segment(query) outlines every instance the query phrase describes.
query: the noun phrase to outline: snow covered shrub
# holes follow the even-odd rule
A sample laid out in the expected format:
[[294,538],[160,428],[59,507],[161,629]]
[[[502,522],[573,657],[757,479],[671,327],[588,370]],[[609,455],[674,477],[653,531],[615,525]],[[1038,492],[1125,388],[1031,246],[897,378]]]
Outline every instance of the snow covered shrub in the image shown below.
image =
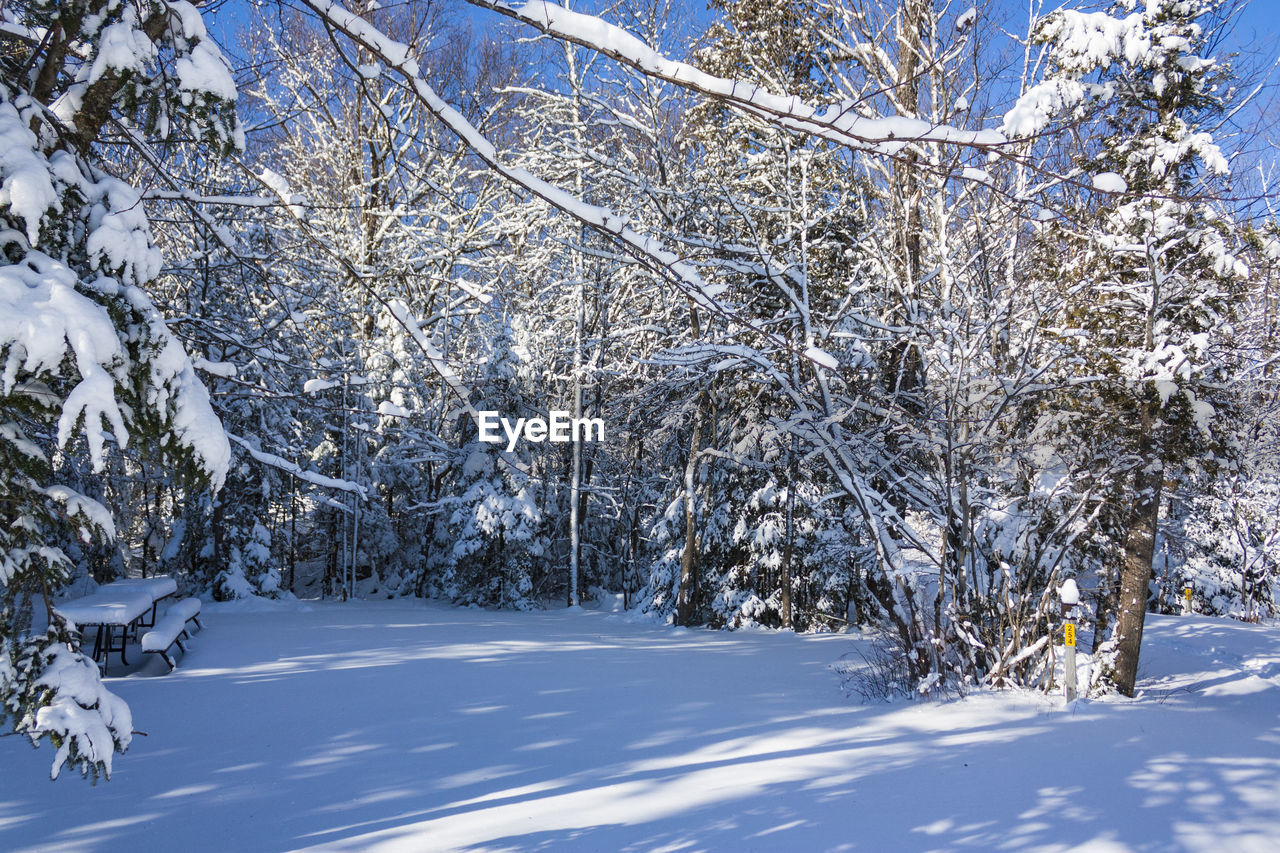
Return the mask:
[[280,575],[272,559],[270,533],[261,523],[255,522],[239,542],[227,543],[223,546],[227,565],[218,573],[215,583],[214,593],[217,600],[258,597],[274,597],[280,593]]
[[[519,446],[507,453],[505,444],[479,442],[473,421],[465,419],[459,429],[462,445],[453,466],[449,494],[440,501],[446,520],[444,539],[447,544],[434,573],[433,587],[441,594],[458,603],[527,609],[533,607],[534,576],[543,574],[542,565],[549,555],[549,542],[544,530],[540,486],[528,475],[529,447]],[[518,375],[519,362],[509,332],[503,329],[493,339],[479,385],[485,396],[477,408],[509,413],[529,411],[530,407],[522,397]]]
[[1193,611],[1256,621],[1276,614],[1277,582],[1280,578],[1280,486],[1264,478],[1228,477],[1204,484],[1203,490],[1189,496],[1186,508],[1165,536],[1176,553],[1162,591],[1161,609],[1167,612],[1181,612],[1185,587],[1191,586]]
[[212,552],[208,558],[210,571],[214,572],[211,591],[217,601],[259,596],[276,597],[281,591],[281,579],[277,559],[273,553],[271,531],[262,523],[269,511],[270,486],[272,481],[270,475],[257,479],[258,471],[251,467],[246,459],[238,458],[227,478],[226,484],[215,500],[212,521]]
[[667,617],[674,613],[680,577],[681,554],[683,549],[682,527],[683,499],[679,497],[665,501],[663,510],[650,520],[645,537],[649,545],[650,561],[644,576],[644,584],[636,595],[637,607],[644,611]]
[[[821,503],[823,488],[817,471],[805,471],[798,475],[788,528],[788,496],[785,484],[769,472],[714,471],[703,488],[716,499],[699,503],[698,526],[699,568],[694,608],[696,620],[717,628],[781,627],[787,619],[783,587],[789,574],[791,627],[802,630],[844,627],[855,602],[869,603],[858,579],[857,567],[870,555],[855,533],[856,527],[839,514],[840,502]],[[640,607],[651,612],[670,616],[675,608],[684,543],[683,498],[677,498],[652,520],[648,536],[651,558],[646,585],[639,595]],[[777,455],[764,458],[776,463]]]
[[703,561],[707,569],[702,581],[708,600],[706,618],[713,627],[782,626],[784,619],[783,583],[790,583],[791,626],[801,630],[844,625],[856,585],[853,571],[859,550],[856,538],[830,510],[838,504],[820,505],[822,487],[805,472],[806,479],[798,479],[790,509],[786,485],[770,475],[742,501],[731,501],[710,514],[709,524],[714,525],[722,518],[728,528],[704,539]]
[[96,662],[77,650],[68,642],[65,624],[41,634],[30,636],[20,643],[0,648],[0,695],[4,702],[0,717],[12,716],[16,732],[30,736],[34,744],[46,737],[57,750],[50,775],[56,780],[63,765],[68,763],[96,782],[99,773],[110,778],[113,753],[127,749],[132,737],[132,717],[127,704],[102,684]]
[[506,465],[495,445],[471,444],[461,467],[460,493],[445,499],[446,505],[453,508],[447,520],[452,545],[440,583],[445,595],[457,602],[520,608],[532,608],[532,562],[542,556],[545,545],[539,534],[541,518],[533,489],[518,472],[503,469]]
[[882,634],[871,643],[868,653],[859,652],[856,659],[847,655],[833,667],[840,679],[846,694],[858,693],[867,702],[877,701],[881,702],[912,697],[912,679],[907,663],[910,658],[889,639],[888,635]]

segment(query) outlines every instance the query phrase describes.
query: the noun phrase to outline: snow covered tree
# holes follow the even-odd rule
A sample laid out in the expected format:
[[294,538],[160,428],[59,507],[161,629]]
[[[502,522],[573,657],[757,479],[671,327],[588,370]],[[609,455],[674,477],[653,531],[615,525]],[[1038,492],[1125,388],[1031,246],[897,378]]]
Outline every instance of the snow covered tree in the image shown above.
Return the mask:
[[[668,594],[669,552],[663,546],[650,579],[651,593],[674,602],[676,621],[742,624],[755,619],[789,627],[793,625],[792,535],[785,522],[776,563],[756,564],[739,535],[755,525],[744,517],[762,508],[753,494],[796,494],[771,476],[770,466],[783,466],[789,480],[796,478],[798,460],[792,437],[782,426],[795,404],[776,388],[761,389],[757,381],[762,365],[753,359],[723,358],[736,345],[747,345],[774,370],[802,384],[797,352],[813,342],[809,316],[826,316],[846,283],[847,251],[855,241],[856,204],[849,204],[851,179],[842,151],[808,134],[777,127],[764,118],[713,100],[692,105],[678,140],[692,165],[671,184],[665,211],[684,211],[679,220],[664,223],[703,265],[707,278],[730,290],[736,316],[757,324],[747,332],[691,301],[682,307],[684,329],[659,358],[672,366],[663,381],[672,391],[670,421],[681,421],[681,465],[670,472],[681,491],[684,543],[678,547],[680,570]],[[702,69],[821,105],[835,100],[835,69],[839,62],[815,3],[770,3],[747,1],[713,4],[723,17],[713,22],[694,60]],[[766,601],[747,619],[733,618],[731,601]],[[655,530],[667,541],[668,527],[660,517]],[[774,515],[767,510],[756,520],[768,528]]]
[[[503,223],[494,213],[506,190],[473,167],[464,149],[411,107],[410,96],[383,73],[377,59],[360,50],[329,52],[330,39],[311,19],[295,14],[279,19],[264,17],[251,25],[251,41],[270,62],[264,75],[245,89],[255,108],[276,119],[249,139],[249,153],[260,182],[259,192],[277,198],[276,213],[263,222],[268,289],[272,292],[269,328],[290,329],[290,364],[274,369],[293,400],[297,450],[330,478],[358,485],[369,499],[322,500],[306,526],[317,532],[301,557],[304,563],[322,559],[333,592],[352,593],[357,581],[400,589],[407,576],[425,585],[429,544],[437,528],[447,414],[460,401],[447,378],[480,350],[472,320],[492,298],[483,254],[501,241]],[[437,4],[383,9],[372,3],[359,5],[360,14],[407,41],[448,45],[431,55],[430,77],[453,94],[493,87],[504,72],[501,53],[491,41],[475,39],[448,23]],[[280,405],[269,399],[256,401],[256,408]],[[314,85],[319,68],[327,85]]]
[[1234,350],[1229,355],[1235,370],[1230,388],[1234,397],[1238,427],[1234,434],[1236,470],[1195,472],[1179,477],[1166,520],[1161,526],[1159,548],[1160,610],[1181,613],[1184,590],[1190,586],[1194,611],[1258,621],[1276,613],[1280,597],[1280,394],[1276,381],[1276,285],[1280,264],[1280,233],[1273,219],[1259,227],[1247,226],[1238,228],[1250,274],[1235,322]]
[[1232,616],[1252,623],[1276,614],[1277,580],[1280,576],[1280,490],[1276,484],[1275,472],[1247,465],[1241,473],[1202,479],[1174,495],[1168,521],[1162,525],[1157,577],[1160,582],[1160,611],[1182,613],[1184,590],[1190,588],[1193,612]]
[[1050,69],[1044,80],[1025,93],[1005,119],[1005,130],[1018,136],[1041,132],[1057,114],[1072,122],[1095,117],[1103,131],[1093,149],[1080,152],[1078,174],[1101,196],[1084,227],[1067,235],[1065,279],[1069,288],[1062,325],[1077,355],[1071,362],[1079,376],[1098,377],[1081,395],[1095,422],[1104,419],[1111,426],[1109,456],[1125,458],[1130,480],[1112,490],[1115,502],[1129,508],[1118,516],[1123,553],[1115,602],[1115,684],[1122,693],[1133,694],[1164,485],[1180,468],[1221,465],[1232,442],[1226,365],[1213,354],[1228,342],[1232,304],[1248,271],[1234,253],[1228,215],[1211,201],[1230,169],[1210,133],[1226,102],[1225,67],[1209,55],[1214,19],[1224,5],[1218,0],[1123,0],[1109,14],[1059,10],[1040,22],[1036,36],[1047,48]]
[[0,715],[36,743],[46,738],[57,747],[53,775],[66,763],[86,774],[110,773],[112,754],[128,748],[132,727],[128,707],[101,686],[96,665],[79,651],[79,634],[57,611],[56,595],[68,576],[67,542],[113,538],[115,523],[103,506],[61,482],[60,459],[86,453],[93,471],[102,472],[111,445],[216,487],[222,483],[229,456],[227,440],[188,358],[144,290],[161,266],[138,192],[100,167],[97,144],[112,126],[131,138],[182,133],[201,139],[215,156],[239,143],[241,134],[234,112],[235,89],[227,66],[206,35],[196,8],[183,0],[9,3],[2,9],[4,54],[0,67],[0,133],[6,153],[0,166],[0,214],[4,233],[0,277],[0,595]]
[[[532,608],[533,577],[548,548],[538,486],[526,473],[530,448],[526,443],[516,451],[507,451],[505,444],[480,441],[475,425],[462,416],[460,426],[462,442],[450,495],[440,501],[447,515],[448,551],[443,557],[438,584],[441,593],[460,603]],[[520,363],[509,330],[500,330],[494,337],[477,384],[483,396],[478,402],[479,409],[515,414],[536,411],[520,392]]]
[[[556,207],[565,220],[544,228],[517,213],[511,243],[485,257],[512,282],[501,288],[517,312],[560,312],[560,321],[529,324],[544,333],[584,307],[584,269],[625,286],[600,286],[599,345],[575,322],[572,355],[603,354],[610,313],[624,317],[644,368],[617,371],[636,383],[626,421],[657,426],[628,449],[657,463],[645,490],[657,554],[647,595],[683,624],[706,616],[706,580],[730,593],[757,569],[781,563],[779,623],[789,622],[793,561],[776,550],[777,510],[794,515],[800,479],[831,508],[811,542],[840,542],[859,565],[856,599],[871,603],[899,639],[908,677],[926,687],[949,680],[1023,681],[1045,671],[1055,576],[1106,568],[1112,550],[1140,563],[1143,495],[1160,497],[1135,479],[1192,459],[1204,469],[1220,463],[1230,408],[1215,389],[1228,369],[1211,351],[1233,343],[1199,336],[1221,316],[1238,278],[1226,215],[1202,203],[1219,164],[1202,124],[1213,114],[1215,65],[1199,56],[1205,35],[1192,21],[1212,4],[1129,3],[1112,15],[1062,11],[1038,29],[1049,73],[1007,117],[1004,133],[956,128],[993,117],[990,54],[976,35],[984,14],[916,0],[863,4],[726,2],[695,67],[655,53],[662,32],[632,15],[629,32],[555,4],[471,0],[549,35],[571,65],[567,82],[503,90],[520,107],[489,135],[432,88],[408,45],[386,39],[363,13],[313,1],[308,8],[404,82],[418,102],[537,211]],[[1087,138],[1075,153],[1060,135],[1039,136],[1066,105],[1072,120],[1126,132]],[[660,86],[682,87],[703,102],[659,116],[646,110]],[[610,99],[627,86],[647,97]],[[1117,429],[1089,432],[1102,419]]]

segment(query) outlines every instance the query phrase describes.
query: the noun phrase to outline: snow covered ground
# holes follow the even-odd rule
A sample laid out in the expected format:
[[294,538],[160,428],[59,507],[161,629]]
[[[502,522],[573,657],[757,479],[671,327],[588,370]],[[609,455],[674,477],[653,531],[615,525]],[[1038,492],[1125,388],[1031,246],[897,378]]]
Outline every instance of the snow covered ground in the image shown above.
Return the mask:
[[1280,629],[1205,618],[1152,618],[1148,628],[1140,699],[1080,703],[1069,709],[1051,697],[984,694],[953,702],[870,705],[845,697],[830,666],[855,645],[848,636],[690,631],[641,624],[603,612],[496,613],[403,602],[207,608],[204,630],[172,676],[158,659],[109,683],[131,706],[139,735],[110,780],[93,788],[69,773],[56,783],[44,782],[53,751],[31,749],[17,737],[0,740],[0,850],[287,850],[830,850],[986,850],[1029,849],[1276,851],[1280,840]]

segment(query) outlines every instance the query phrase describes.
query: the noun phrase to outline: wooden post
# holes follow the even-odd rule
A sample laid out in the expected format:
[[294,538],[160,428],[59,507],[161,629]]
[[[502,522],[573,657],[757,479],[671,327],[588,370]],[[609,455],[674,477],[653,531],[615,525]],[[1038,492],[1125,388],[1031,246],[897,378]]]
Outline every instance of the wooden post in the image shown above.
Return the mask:
[[1077,699],[1076,637],[1076,615],[1075,611],[1080,599],[1079,589],[1074,579],[1067,579],[1059,589],[1062,614],[1065,618],[1064,626],[1066,698],[1069,703]]

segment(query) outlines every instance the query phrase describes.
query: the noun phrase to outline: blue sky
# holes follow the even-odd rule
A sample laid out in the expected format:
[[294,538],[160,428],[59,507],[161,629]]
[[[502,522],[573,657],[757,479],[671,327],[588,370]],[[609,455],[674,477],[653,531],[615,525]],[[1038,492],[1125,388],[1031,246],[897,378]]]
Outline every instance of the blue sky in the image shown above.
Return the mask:
[[[1280,52],[1280,0],[1251,0],[1238,15],[1236,25],[1231,35],[1231,48],[1242,52],[1268,55],[1273,61]],[[221,0],[205,7],[206,22],[213,35],[225,45],[234,43],[234,34],[247,20],[249,7],[255,0]],[[508,23],[507,19],[487,10],[471,6],[462,0],[442,0],[453,3],[459,14],[468,19],[479,33],[489,28],[495,33]],[[985,3],[977,0],[978,9],[991,18],[1011,20],[1025,17],[1026,4],[1017,0],[999,0]],[[688,0],[688,9],[695,19],[710,16],[705,0]],[[579,8],[601,5],[593,0],[569,4]],[[262,0],[257,5],[271,7],[274,0]],[[951,0],[958,9],[965,0]],[[1045,3],[1045,9],[1059,4],[1052,1]]]
[[[1234,48],[1243,51],[1256,51],[1269,54],[1274,58],[1280,51],[1280,0],[1251,0],[1238,15],[1232,38]],[[225,44],[233,41],[233,34],[248,19],[248,10],[253,0],[223,0],[205,7],[206,22],[210,30],[218,40]],[[459,13],[469,19],[479,32],[491,27],[496,33],[507,20],[490,11],[469,5],[462,0],[452,0]],[[979,0],[976,4],[980,10],[993,17],[1004,18],[1025,15],[1026,3],[1007,0],[984,3]],[[689,0],[688,6],[696,18],[709,17],[705,0]],[[580,8],[600,4],[579,2],[566,4]],[[258,5],[271,6],[271,0],[266,0]],[[1051,2],[1045,4],[1046,9],[1058,4]],[[952,0],[958,6],[962,0]]]
[[[1239,13],[1225,48],[1240,52],[1242,66],[1272,67],[1271,87],[1241,113],[1239,125],[1248,128],[1257,127],[1261,115],[1263,127],[1273,128],[1275,123],[1270,117],[1280,118],[1280,98],[1277,94],[1280,72],[1274,65],[1280,53],[1280,0],[1251,0]],[[230,47],[229,54],[234,54],[235,34],[248,20],[250,6],[256,0],[221,0],[204,8],[207,26],[216,39]],[[489,30],[496,34],[509,24],[509,20],[487,10],[471,6],[462,0],[429,0],[433,2],[452,3],[479,34]],[[986,3],[977,0],[978,10],[990,19],[1008,21],[1011,29],[1016,29],[1018,21],[1026,19],[1026,0],[998,0]],[[1280,185],[1280,151],[1275,144],[1252,136],[1241,145],[1252,150],[1255,162],[1266,163],[1276,174],[1276,183]],[[689,0],[687,10],[695,20],[710,18],[705,0]],[[570,4],[580,9],[602,6],[599,0],[581,0]],[[270,9],[275,6],[275,0],[258,0],[257,5]],[[1060,5],[1072,5],[1047,0],[1045,9]],[[958,11],[966,0],[952,0],[954,6]],[[1096,8],[1102,5],[1085,0],[1085,4]],[[1226,148],[1237,147],[1228,142]]]
[[1272,55],[1280,49],[1280,0],[1253,0],[1242,12],[1238,20],[1236,36],[1238,43],[1265,49],[1269,47]]

